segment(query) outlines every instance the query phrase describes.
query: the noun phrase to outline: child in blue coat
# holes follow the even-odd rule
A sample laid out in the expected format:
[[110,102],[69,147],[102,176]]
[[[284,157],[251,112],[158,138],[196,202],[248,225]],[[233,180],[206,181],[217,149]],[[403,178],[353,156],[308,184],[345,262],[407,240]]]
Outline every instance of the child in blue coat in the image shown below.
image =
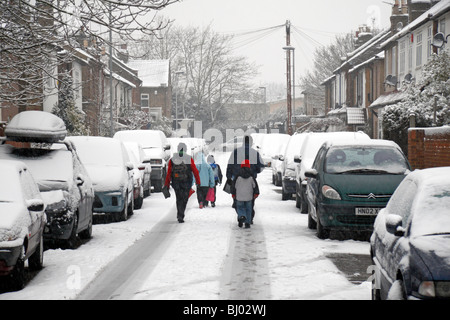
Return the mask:
[[200,184],[197,184],[197,198],[199,205],[200,209],[204,207],[206,203],[206,196],[208,192],[209,188],[214,188],[215,186],[214,178],[214,174],[211,167],[207,162],[202,152],[198,152],[195,157],[195,164],[199,173],[200,179]]

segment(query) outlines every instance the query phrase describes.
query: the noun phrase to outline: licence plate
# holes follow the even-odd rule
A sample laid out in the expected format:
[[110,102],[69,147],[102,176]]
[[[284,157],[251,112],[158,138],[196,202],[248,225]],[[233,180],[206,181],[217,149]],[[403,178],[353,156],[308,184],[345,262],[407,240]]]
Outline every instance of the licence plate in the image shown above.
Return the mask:
[[377,215],[380,210],[380,208],[355,208],[355,214],[361,216],[373,216]]

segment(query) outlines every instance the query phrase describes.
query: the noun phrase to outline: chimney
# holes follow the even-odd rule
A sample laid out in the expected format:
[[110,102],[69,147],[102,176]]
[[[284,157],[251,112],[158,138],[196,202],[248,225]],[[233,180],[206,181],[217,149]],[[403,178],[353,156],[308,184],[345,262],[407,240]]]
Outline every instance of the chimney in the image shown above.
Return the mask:
[[391,33],[394,34],[401,30],[403,28],[408,24],[408,5],[405,0],[401,0],[401,4],[399,0],[395,0],[395,2],[392,9],[392,14],[390,18],[391,24]]
[[410,23],[416,19],[425,12],[429,10],[436,2],[437,1],[417,1],[407,0],[407,5],[409,9],[408,11],[409,15],[409,23]]

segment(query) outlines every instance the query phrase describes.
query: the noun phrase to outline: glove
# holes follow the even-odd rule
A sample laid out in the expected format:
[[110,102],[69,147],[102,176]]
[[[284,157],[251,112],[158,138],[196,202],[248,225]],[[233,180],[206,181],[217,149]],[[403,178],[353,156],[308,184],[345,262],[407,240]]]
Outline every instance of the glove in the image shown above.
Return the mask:
[[254,194],[253,198],[256,199],[259,195],[260,194]]

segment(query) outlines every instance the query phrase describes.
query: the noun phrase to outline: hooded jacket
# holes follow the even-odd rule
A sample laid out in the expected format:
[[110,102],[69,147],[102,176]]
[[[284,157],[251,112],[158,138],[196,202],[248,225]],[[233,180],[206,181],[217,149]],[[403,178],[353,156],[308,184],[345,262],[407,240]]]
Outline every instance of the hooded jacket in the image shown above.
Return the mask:
[[202,187],[208,187],[212,188],[216,185],[215,184],[214,174],[211,167],[207,162],[202,152],[200,152],[196,154],[195,159],[195,164],[199,173],[200,181],[201,182],[196,184],[198,184]]
[[250,201],[254,199],[255,195],[259,195],[259,188],[256,180],[253,176],[250,165],[246,166],[243,165],[240,169],[238,175],[234,179],[231,188],[231,193],[233,197],[238,201]]

